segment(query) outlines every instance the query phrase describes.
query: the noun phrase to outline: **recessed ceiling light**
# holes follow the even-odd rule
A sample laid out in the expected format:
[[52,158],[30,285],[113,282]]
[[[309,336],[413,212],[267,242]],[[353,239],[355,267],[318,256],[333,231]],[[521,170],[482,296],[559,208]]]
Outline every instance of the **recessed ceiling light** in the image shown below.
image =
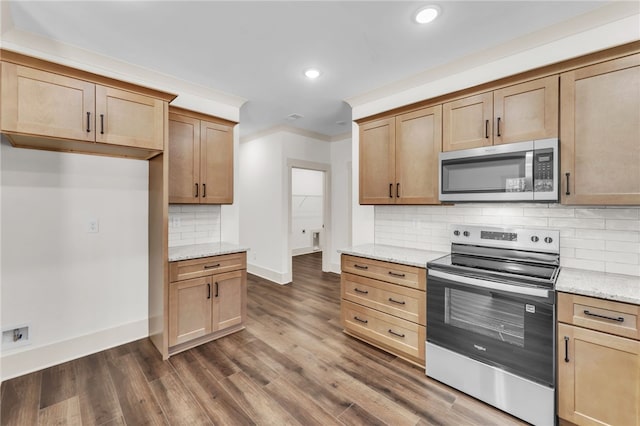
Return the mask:
[[416,13],[414,17],[415,21],[420,24],[425,24],[431,22],[437,18],[440,12],[439,6],[431,5],[420,9]]
[[306,77],[310,79],[315,79],[319,77],[320,75],[320,71],[316,69],[310,68],[312,69],[307,69],[304,74],[305,74]]

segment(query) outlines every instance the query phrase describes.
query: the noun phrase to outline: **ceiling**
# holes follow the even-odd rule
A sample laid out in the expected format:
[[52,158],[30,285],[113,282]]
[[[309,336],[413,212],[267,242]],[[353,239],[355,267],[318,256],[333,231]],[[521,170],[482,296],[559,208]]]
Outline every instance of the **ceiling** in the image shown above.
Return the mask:
[[[607,1],[426,1],[141,1],[82,2],[36,1],[10,2],[9,12],[15,28],[244,98],[248,101],[240,109],[240,135],[245,136],[277,126],[289,125],[330,137],[350,132],[351,108],[344,100],[412,76],[427,70],[502,44],[602,7]],[[431,24],[422,27],[411,21],[412,13],[425,4],[438,4],[442,11],[441,16]],[[310,81],[302,73],[308,67],[317,67],[322,73],[318,80]],[[291,114],[302,115],[296,121],[287,118]]]

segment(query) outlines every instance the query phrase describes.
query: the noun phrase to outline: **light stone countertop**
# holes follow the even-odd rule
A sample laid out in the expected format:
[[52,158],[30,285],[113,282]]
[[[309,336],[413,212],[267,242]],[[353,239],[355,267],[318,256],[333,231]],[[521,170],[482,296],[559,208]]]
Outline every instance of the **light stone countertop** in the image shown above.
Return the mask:
[[562,267],[559,274],[556,284],[556,290],[563,292],[595,297],[605,299],[636,304],[640,305],[640,277],[636,276],[590,271],[586,270]]
[[426,263],[450,253],[444,252],[428,251],[424,250],[385,245],[377,244],[363,244],[338,250],[339,253],[389,262],[424,268],[426,268]]
[[175,261],[193,259],[205,257],[236,253],[249,251],[249,248],[229,243],[219,242],[217,243],[213,243],[197,244],[181,246],[169,247],[169,255],[168,257],[170,262]]

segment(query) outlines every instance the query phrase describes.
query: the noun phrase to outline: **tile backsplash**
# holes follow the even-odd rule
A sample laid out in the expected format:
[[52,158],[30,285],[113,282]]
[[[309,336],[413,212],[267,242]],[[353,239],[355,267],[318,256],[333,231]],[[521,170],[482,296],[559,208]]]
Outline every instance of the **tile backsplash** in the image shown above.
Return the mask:
[[221,205],[203,205],[171,204],[169,207],[169,247],[182,246],[192,244],[219,242],[221,239]]
[[448,206],[375,206],[375,243],[446,252],[450,251],[450,230],[454,224],[472,224],[505,227],[543,228],[560,230],[561,266],[640,276],[640,207],[578,207],[555,204],[463,204]]

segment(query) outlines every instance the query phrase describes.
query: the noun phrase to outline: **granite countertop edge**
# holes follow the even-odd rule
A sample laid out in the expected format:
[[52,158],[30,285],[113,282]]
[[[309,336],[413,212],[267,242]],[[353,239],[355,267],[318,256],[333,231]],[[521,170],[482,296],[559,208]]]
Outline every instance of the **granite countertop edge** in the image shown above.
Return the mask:
[[170,262],[195,259],[220,255],[246,252],[250,250],[248,247],[231,243],[219,242],[221,243],[211,243],[197,244],[181,246],[169,247],[168,261]]
[[562,267],[559,274],[555,287],[556,291],[586,296],[633,304],[640,305],[640,277],[636,276],[593,271],[573,268]]
[[363,244],[340,249],[339,248],[338,253],[349,255],[411,266],[426,268],[426,263],[446,255],[450,253],[445,252],[433,251],[409,248],[378,244]]

